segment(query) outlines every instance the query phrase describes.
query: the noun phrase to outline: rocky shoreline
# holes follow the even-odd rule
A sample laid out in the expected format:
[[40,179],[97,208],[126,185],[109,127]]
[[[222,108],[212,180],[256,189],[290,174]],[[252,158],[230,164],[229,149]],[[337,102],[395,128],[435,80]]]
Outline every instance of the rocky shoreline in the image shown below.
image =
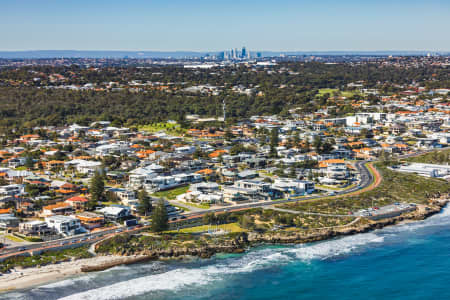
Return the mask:
[[340,227],[319,229],[307,231],[286,231],[259,233],[252,232],[239,234],[216,243],[200,247],[181,247],[161,249],[146,249],[142,251],[133,251],[132,247],[126,248],[129,250],[116,253],[101,253],[95,257],[32,268],[19,268],[7,274],[2,275],[0,281],[0,293],[18,289],[22,289],[40,285],[83,273],[101,271],[117,266],[141,263],[152,260],[179,259],[190,257],[209,258],[218,253],[242,253],[255,246],[267,244],[292,244],[307,243],[319,241],[366,232],[401,223],[422,220],[440,212],[449,201],[448,197],[439,200],[434,200],[426,205],[418,205],[416,210],[396,217],[375,221],[362,219]]
[[416,221],[423,220],[435,214],[439,213],[442,209],[449,201],[448,198],[430,201],[429,205],[418,205],[416,210],[399,216],[375,221],[364,219],[354,223],[336,228],[318,229],[304,232],[286,231],[265,233],[245,232],[232,239],[227,240],[221,244],[210,245],[192,248],[182,247],[163,249],[147,249],[143,251],[135,252],[131,250],[120,253],[109,253],[123,256],[123,260],[119,260],[95,266],[81,266],[81,272],[91,272],[104,270],[119,265],[138,263],[152,260],[165,259],[174,259],[186,257],[190,257],[209,258],[218,253],[242,253],[252,247],[265,244],[293,244],[308,243],[326,240],[342,236],[346,236],[360,233],[364,233],[385,227],[402,223],[406,221]]

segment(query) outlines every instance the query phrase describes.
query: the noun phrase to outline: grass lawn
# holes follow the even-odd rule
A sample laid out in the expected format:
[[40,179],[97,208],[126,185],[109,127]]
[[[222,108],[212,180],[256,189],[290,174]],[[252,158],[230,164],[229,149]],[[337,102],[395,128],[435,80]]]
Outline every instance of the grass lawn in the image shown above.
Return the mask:
[[332,96],[334,92],[339,92],[339,89],[323,88],[321,89],[319,89],[318,94],[315,96],[321,96],[328,93],[329,94]]
[[321,185],[317,185],[316,183],[315,188],[320,189],[330,190],[339,191],[344,189],[342,188],[340,188],[335,186]]
[[438,150],[431,152],[416,157],[412,157],[405,160],[411,162],[427,163],[436,164],[443,164],[450,163],[450,149],[446,149],[448,150]]
[[355,95],[359,94],[358,92],[348,91],[343,91],[339,94],[342,96],[348,98],[353,97]]
[[115,205],[119,205],[122,203],[120,202],[114,202],[110,201],[106,201],[101,203],[106,206]]
[[186,202],[186,205],[198,208],[204,209],[208,209],[210,208],[210,204],[202,204],[198,203]]
[[338,93],[341,96],[348,98],[354,96],[355,94],[359,94],[358,92],[350,91],[340,91],[339,89],[323,88],[321,90],[320,88],[317,94],[316,93],[317,98],[319,96],[323,96],[323,95],[328,93],[332,97],[334,93]]
[[210,225],[206,225],[198,226],[187,228],[180,229],[179,231],[175,230],[167,231],[167,233],[179,233],[177,232],[184,233],[191,233],[204,232],[208,231],[208,229],[212,230],[212,231],[217,229],[217,228],[230,232],[244,232],[248,230],[242,228],[236,223],[231,223],[229,224],[224,224],[216,226]]
[[5,235],[6,238],[12,241],[17,242],[24,242],[26,241],[18,237],[11,235]]
[[151,196],[157,197],[160,198],[164,198],[170,200],[174,200],[179,195],[185,193],[189,190],[189,186],[181,186],[183,187],[179,187],[172,189],[164,191],[157,192],[152,194]]
[[149,132],[153,132],[164,131],[169,134],[177,135],[185,133],[185,129],[182,129],[179,124],[165,123],[153,123],[151,124],[143,125],[138,127],[139,130],[143,130]]
[[314,201],[302,202],[280,205],[280,207],[297,210],[326,213],[346,214],[350,211],[355,211],[373,206],[382,206],[398,202],[404,202],[421,204],[426,203],[429,197],[437,192],[444,193],[450,192],[450,185],[444,180],[432,178],[428,178],[412,174],[407,174],[391,170],[381,164],[377,164],[376,166],[383,178],[379,186],[373,190],[365,192],[359,195],[339,198],[334,197],[324,198]]
[[394,202],[405,202],[426,203],[429,196],[438,192],[445,193],[450,191],[450,186],[445,180],[433,178],[428,178],[413,174],[407,174],[391,170],[380,164],[375,165],[383,177],[381,184],[373,190],[362,194],[356,197],[383,199],[382,205]]

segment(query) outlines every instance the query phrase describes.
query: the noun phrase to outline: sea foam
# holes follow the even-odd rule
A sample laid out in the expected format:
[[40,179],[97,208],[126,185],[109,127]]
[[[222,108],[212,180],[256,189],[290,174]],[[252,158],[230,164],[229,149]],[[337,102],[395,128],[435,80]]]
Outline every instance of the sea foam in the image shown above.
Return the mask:
[[67,300],[77,299],[118,299],[150,293],[154,291],[169,290],[174,291],[186,288],[199,288],[218,281],[223,281],[233,275],[248,273],[300,260],[306,262],[318,259],[323,260],[352,254],[384,243],[388,237],[396,238],[399,234],[424,227],[450,223],[450,208],[445,208],[442,213],[423,221],[390,227],[367,233],[359,234],[331,240],[309,244],[299,245],[292,247],[270,248],[255,249],[241,256],[219,260],[215,260],[213,264],[194,268],[182,267],[159,274],[154,274],[115,283],[110,285],[73,294],[61,299]]

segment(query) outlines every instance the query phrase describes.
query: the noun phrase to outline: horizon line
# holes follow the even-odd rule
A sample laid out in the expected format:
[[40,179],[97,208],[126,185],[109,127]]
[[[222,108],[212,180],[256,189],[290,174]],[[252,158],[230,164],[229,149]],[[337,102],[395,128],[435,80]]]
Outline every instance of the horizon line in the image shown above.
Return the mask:
[[[106,50],[102,49],[30,49],[10,50],[6,50],[0,49],[0,52],[28,52],[51,51],[73,51],[82,52],[86,51],[105,52],[192,52],[197,53],[220,52],[229,50],[237,48],[226,48],[228,49],[216,50],[139,50],[117,49],[110,49]],[[450,50],[433,50],[429,49],[411,50],[406,49],[400,50],[379,49],[373,50],[353,50],[349,49],[345,50],[255,50],[247,49],[247,51],[260,52],[297,52],[301,53],[316,52],[450,52]]]

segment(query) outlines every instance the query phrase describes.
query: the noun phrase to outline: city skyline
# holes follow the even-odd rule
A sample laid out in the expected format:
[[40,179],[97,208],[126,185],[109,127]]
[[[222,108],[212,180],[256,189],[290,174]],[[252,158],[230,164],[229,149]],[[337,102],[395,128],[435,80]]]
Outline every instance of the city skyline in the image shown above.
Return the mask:
[[138,51],[192,51],[213,52],[222,51],[232,45],[246,45],[248,50],[269,51],[379,51],[383,50],[400,51],[450,51],[450,41],[444,38],[450,22],[447,16],[450,6],[449,2],[436,0],[426,2],[401,0],[391,3],[386,0],[361,2],[349,0],[339,2],[325,1],[321,2],[281,0],[274,4],[269,1],[223,2],[201,0],[192,2],[172,1],[168,4],[161,1],[135,1],[126,5],[118,1],[98,1],[91,3],[84,1],[69,1],[62,3],[46,0],[38,3],[23,0],[20,4],[10,2],[4,4],[0,13],[0,35],[2,39],[0,51],[39,50],[115,50]]

